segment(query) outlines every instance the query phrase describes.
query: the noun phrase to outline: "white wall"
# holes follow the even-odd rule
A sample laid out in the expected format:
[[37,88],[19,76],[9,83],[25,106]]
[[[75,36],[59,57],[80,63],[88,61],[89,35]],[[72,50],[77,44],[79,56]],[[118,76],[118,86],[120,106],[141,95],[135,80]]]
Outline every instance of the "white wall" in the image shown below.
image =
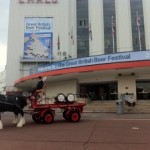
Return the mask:
[[[131,51],[133,50],[132,43],[132,37],[131,20],[130,5],[130,1],[128,0],[116,0],[116,17],[117,35],[117,51],[120,52],[127,51]],[[89,0],[89,23],[91,23],[92,35],[93,41],[89,40],[90,48],[90,56],[95,55],[99,55],[104,54],[104,35],[103,10],[103,0]]]
[[0,93],[4,93],[5,89],[4,90],[5,86],[5,82],[6,76],[6,71],[5,70],[1,72],[0,73]]
[[[8,45],[7,66],[7,74],[6,79],[7,77],[6,84],[8,86],[13,86],[16,80],[20,78],[25,75],[28,75],[27,71],[23,73],[19,71],[22,69],[20,65],[20,57],[23,57],[24,47],[24,18],[27,17],[53,17],[53,47],[54,59],[57,60],[59,59],[57,52],[58,52],[57,48],[58,34],[60,37],[60,51],[62,52],[66,51],[69,55],[70,47],[70,42],[70,38],[69,33],[71,29],[70,29],[73,25],[75,37],[76,37],[76,26],[75,22],[76,22],[72,16],[69,17],[69,10],[72,9],[72,13],[71,14],[75,16],[76,13],[74,12],[75,2],[74,0],[70,0],[74,3],[69,4],[68,0],[58,0],[58,4],[36,4],[38,3],[32,4],[33,3],[27,4],[20,4],[19,5],[18,0],[11,0],[10,3],[9,27],[8,36]],[[74,58],[76,55],[76,51],[74,52],[75,47],[70,50],[73,51]],[[24,67],[25,70],[29,68],[28,64],[26,67]],[[70,18],[72,18],[73,22],[71,22]],[[70,7],[71,4],[71,9]]]
[[[68,46],[69,54],[73,57],[71,58],[76,58],[77,56],[77,39],[76,41],[77,37],[77,26],[76,28],[77,24],[76,21],[77,20],[76,5],[76,0],[71,0],[67,1],[69,2],[68,8],[69,20],[68,19],[69,23],[69,32],[68,30],[69,38],[69,42]],[[73,35],[73,39],[71,39],[71,34]],[[74,44],[73,42],[74,40]]]
[[131,20],[130,3],[130,1],[128,0],[116,0],[116,21],[117,25],[116,23],[117,29],[117,50],[118,52],[131,51],[133,50],[132,45],[132,37]]
[[47,83],[46,88],[46,96],[49,97],[54,97],[58,95],[56,94],[62,93],[66,95],[70,93],[77,94],[77,81],[75,80],[70,80],[66,81],[62,81],[58,82]]
[[135,96],[136,94],[136,77],[134,76],[119,76],[118,79],[118,92],[119,94],[124,93],[134,93]]
[[101,75],[99,72],[99,75],[95,75],[93,74],[92,76],[92,73],[90,77],[88,76],[89,77],[85,76],[86,77],[82,76],[80,77],[79,82],[80,83],[104,83],[114,81],[118,82],[117,81],[116,76],[114,74],[110,76],[109,74],[111,73],[109,73],[104,75]]
[[150,49],[150,0],[143,0],[143,12],[144,18],[145,30],[145,34],[146,48],[149,49]]
[[92,36],[92,42],[89,38],[90,50],[90,56],[95,55],[99,55],[104,54],[104,31],[103,14],[103,0],[89,0],[89,24],[91,24]]

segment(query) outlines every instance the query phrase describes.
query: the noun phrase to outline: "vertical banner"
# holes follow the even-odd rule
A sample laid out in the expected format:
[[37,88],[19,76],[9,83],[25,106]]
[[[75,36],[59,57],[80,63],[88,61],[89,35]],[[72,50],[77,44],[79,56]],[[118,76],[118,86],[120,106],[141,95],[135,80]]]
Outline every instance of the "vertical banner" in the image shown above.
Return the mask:
[[25,19],[25,23],[24,40],[24,58],[27,59],[48,59],[52,60],[53,56],[53,20],[52,18],[47,18],[39,17],[41,18],[26,17]]

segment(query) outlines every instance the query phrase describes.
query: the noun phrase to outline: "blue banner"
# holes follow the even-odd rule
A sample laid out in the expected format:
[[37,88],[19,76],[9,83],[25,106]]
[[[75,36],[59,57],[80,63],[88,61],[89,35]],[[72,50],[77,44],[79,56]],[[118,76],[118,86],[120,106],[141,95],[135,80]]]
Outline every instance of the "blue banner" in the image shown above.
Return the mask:
[[47,64],[42,66],[40,66],[33,68],[30,70],[30,74],[34,74],[44,72],[55,70],[57,70],[67,68],[79,67],[83,66],[87,66],[103,64],[115,63],[124,62],[141,61],[146,60],[150,60],[150,50],[146,50],[148,51],[144,51],[128,52],[120,53],[104,55],[94,56],[84,58],[80,58],[68,60],[52,63]]

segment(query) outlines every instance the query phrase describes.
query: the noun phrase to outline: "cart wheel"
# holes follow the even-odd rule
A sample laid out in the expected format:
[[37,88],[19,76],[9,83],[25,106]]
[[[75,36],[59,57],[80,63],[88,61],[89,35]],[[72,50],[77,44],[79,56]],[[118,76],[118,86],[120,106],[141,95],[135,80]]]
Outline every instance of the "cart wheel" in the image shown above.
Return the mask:
[[73,110],[75,111],[71,111],[69,115],[70,120],[73,122],[79,122],[81,117],[80,112],[77,110]]
[[64,110],[63,114],[63,118],[68,121],[69,120],[69,116],[68,111],[70,110],[67,109],[65,110]]
[[32,118],[34,122],[40,122],[41,121],[41,117],[37,114],[36,113],[32,115]]
[[44,123],[49,124],[53,122],[54,120],[54,116],[52,112],[48,111],[44,113],[43,118]]

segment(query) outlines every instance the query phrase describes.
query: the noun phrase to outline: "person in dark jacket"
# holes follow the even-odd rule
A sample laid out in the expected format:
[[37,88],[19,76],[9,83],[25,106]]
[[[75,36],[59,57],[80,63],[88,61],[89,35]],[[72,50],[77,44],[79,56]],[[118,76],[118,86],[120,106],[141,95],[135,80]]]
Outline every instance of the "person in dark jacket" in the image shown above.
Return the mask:
[[37,84],[35,90],[36,88],[36,91],[44,89],[43,88],[44,83],[41,76],[38,77],[39,81]]
[[32,92],[30,93],[37,95],[35,94],[39,92],[43,89],[44,83],[44,81],[43,81],[41,76],[38,77],[39,80],[35,87],[28,92]]

